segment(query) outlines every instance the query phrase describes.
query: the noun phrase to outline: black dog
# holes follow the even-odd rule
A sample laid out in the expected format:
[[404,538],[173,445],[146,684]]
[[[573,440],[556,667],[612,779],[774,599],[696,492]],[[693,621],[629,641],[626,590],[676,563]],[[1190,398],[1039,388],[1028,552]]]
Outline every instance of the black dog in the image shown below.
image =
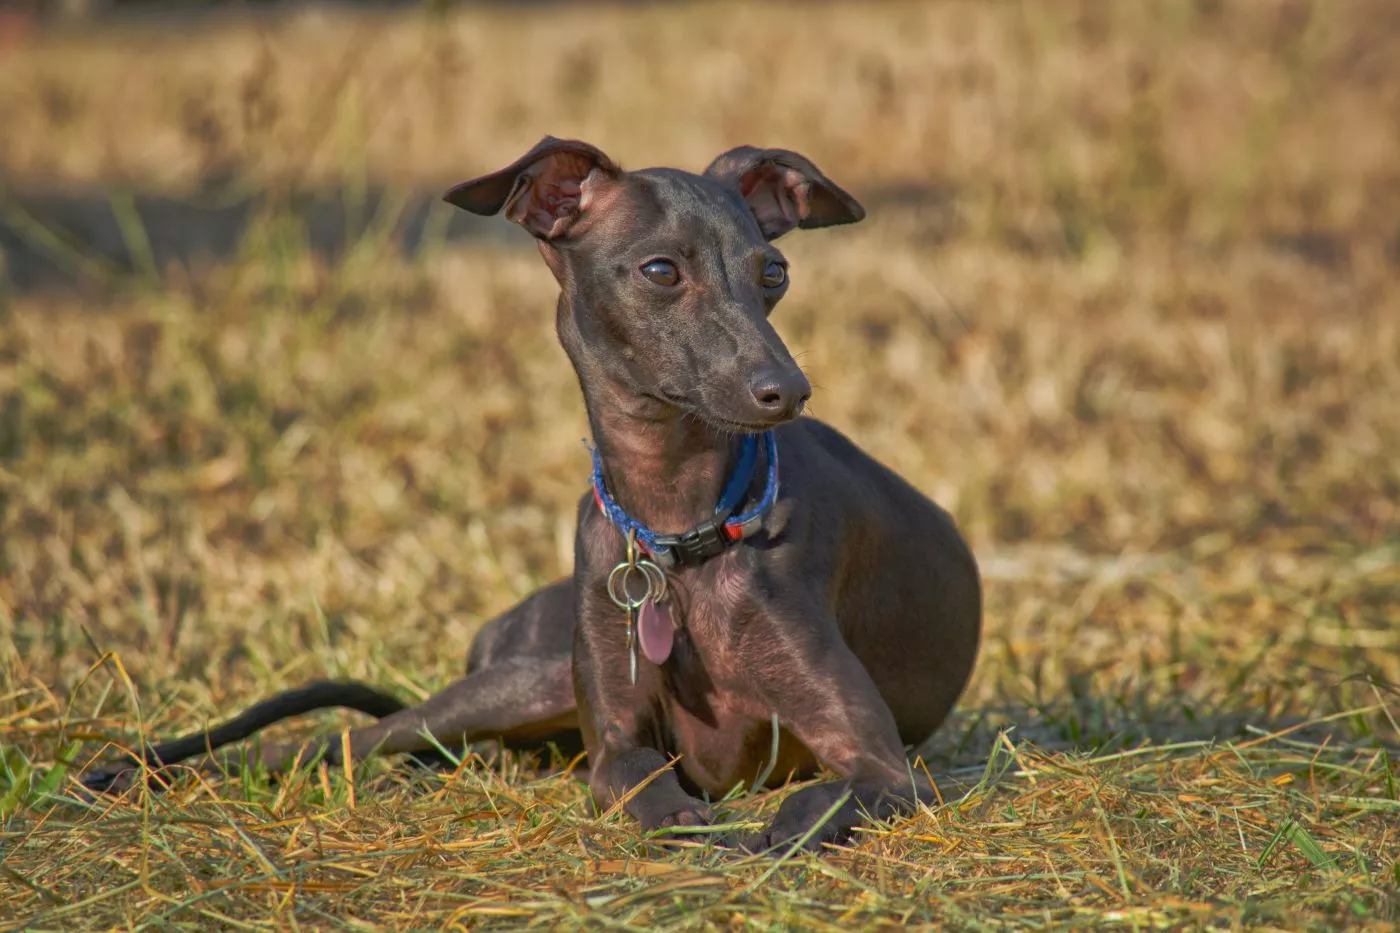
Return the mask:
[[[546,138],[515,164],[450,190],[447,201],[480,215],[504,213],[532,233],[559,286],[558,335],[579,376],[596,445],[594,487],[579,508],[574,575],[541,590],[486,626],[473,644],[465,677],[413,709],[360,685],[324,684],[280,694],[216,730],[144,750],[148,764],[169,764],[247,736],[269,722],[325,705],[346,705],[385,718],[348,734],[352,757],[428,750],[425,730],[446,744],[503,738],[518,746],[581,730],[593,797],[605,808],[657,775],[624,805],[646,829],[707,823],[711,813],[697,793],[720,795],[767,774],[773,783],[829,769],[841,780],[809,787],[787,798],[770,829],[745,844],[760,848],[806,835],[810,846],[845,838],[866,812],[879,819],[933,798],[934,787],[910,768],[903,749],[926,739],[942,722],[969,679],[980,637],[981,593],[975,560],[947,514],[832,428],[800,415],[811,388],[767,318],[788,288],[787,262],[771,242],[791,230],[854,223],[865,215],[860,205],[805,158],[788,150],[741,147],[719,156],[702,175],[664,168],[625,172],[590,144]],[[109,788],[129,782],[134,762],[86,776],[89,788]],[[302,745],[264,746],[260,760],[272,769],[287,767]],[[342,744],[326,740],[312,751],[338,761]]]

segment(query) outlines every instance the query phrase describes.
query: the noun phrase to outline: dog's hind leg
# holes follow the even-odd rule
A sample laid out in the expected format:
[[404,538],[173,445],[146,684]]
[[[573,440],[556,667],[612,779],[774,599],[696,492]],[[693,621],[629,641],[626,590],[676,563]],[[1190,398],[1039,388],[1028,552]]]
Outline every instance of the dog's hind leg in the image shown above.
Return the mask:
[[128,755],[116,763],[84,773],[79,780],[89,791],[105,791],[119,790],[143,761],[153,768],[186,760],[247,738],[268,726],[289,718],[319,710],[340,707],[382,718],[403,710],[406,706],[397,699],[365,684],[354,682],[321,681],[284,691],[255,704],[229,721],[209,729],[145,747],[141,753]]
[[[529,747],[578,729],[570,657],[537,658],[527,656],[499,660],[462,678],[419,705],[407,708],[385,695],[379,697],[399,708],[372,725],[348,731],[351,757],[357,762],[376,754],[433,754],[439,745],[448,749],[486,740],[500,740],[512,747]],[[215,747],[247,737],[263,725],[292,714],[289,700],[307,697],[306,711],[337,705],[362,708],[349,703],[326,703],[326,687],[345,687],[357,685],[323,684],[288,692],[254,706],[235,719],[209,731],[153,746],[146,752],[146,762],[155,767],[195,757]],[[305,763],[319,757],[331,763],[342,762],[344,748],[341,735],[263,745],[255,754],[227,753],[200,763],[201,771],[238,770],[244,761],[256,760],[272,773],[287,770],[298,758]],[[81,781],[89,791],[122,791],[136,775],[140,763],[135,758],[84,774]]]
[[[578,729],[570,656],[550,657],[523,656],[500,659],[461,678],[420,705],[398,711],[369,726],[348,731],[351,759],[359,761],[376,754],[416,753],[433,750],[436,743],[448,748],[497,739],[513,746],[527,745]],[[344,746],[341,736],[263,746],[257,759],[272,772],[288,768],[300,753],[303,762],[316,754],[335,764],[343,760]]]
[[[549,740],[562,740],[561,745],[578,746],[570,657],[574,629],[572,581],[565,579],[543,588],[484,626],[472,645],[466,676],[418,706],[409,708],[392,697],[362,683],[322,682],[285,691],[258,703],[231,720],[216,727],[146,748],[140,757],[133,755],[117,763],[88,771],[79,780],[89,791],[118,792],[129,786],[143,760],[154,769],[205,755],[223,746],[246,739],[267,726],[287,718],[324,708],[345,707],[378,717],[379,724],[351,731],[352,756],[359,760],[379,750],[385,753],[412,753],[424,761],[437,757],[435,745],[420,734],[425,729],[446,748],[466,742],[499,739],[508,747],[538,746]],[[305,742],[265,746],[257,758],[273,771],[289,766]],[[342,750],[339,739],[314,741],[306,751],[326,750],[332,761],[339,760]],[[236,767],[243,756],[227,754],[218,759],[207,759],[202,767]]]

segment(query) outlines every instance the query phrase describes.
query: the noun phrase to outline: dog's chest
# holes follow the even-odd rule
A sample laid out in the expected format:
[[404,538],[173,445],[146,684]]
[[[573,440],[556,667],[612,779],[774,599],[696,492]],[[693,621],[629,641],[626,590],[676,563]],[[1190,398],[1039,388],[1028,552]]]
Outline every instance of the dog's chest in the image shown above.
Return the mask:
[[[734,573],[718,572],[699,579],[685,589],[674,651],[664,668],[666,683],[664,712],[669,751],[681,756],[679,768],[694,784],[714,794],[724,794],[738,783],[749,784],[769,768],[773,746],[772,711],[757,687],[757,673],[743,660],[740,630],[746,611],[742,578]],[[794,740],[780,729],[781,747],[779,764],[786,764],[786,770],[804,770],[805,750],[794,747]]]

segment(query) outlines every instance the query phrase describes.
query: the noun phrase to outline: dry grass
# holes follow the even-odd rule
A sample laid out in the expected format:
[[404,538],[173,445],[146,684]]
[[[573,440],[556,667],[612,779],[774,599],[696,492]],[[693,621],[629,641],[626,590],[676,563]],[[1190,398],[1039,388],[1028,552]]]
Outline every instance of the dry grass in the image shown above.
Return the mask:
[[[0,301],[0,927],[228,929],[679,928],[1392,928],[1400,918],[1400,728],[1400,13],[1384,2],[777,5],[304,17],[179,31],[40,37],[0,62],[0,173],[11,282]],[[773,863],[651,848],[624,819],[590,817],[582,787],[505,761],[407,778],[378,762],[357,775],[306,773],[279,787],[235,779],[87,807],[55,796],[103,744],[186,730],[278,687],[325,675],[364,678],[419,697],[452,679],[480,622],[569,566],[573,508],[587,473],[578,389],[552,334],[550,277],[521,237],[430,236],[406,253],[395,230],[410,196],[506,163],[546,132],[590,138],[624,162],[700,166],[721,149],[745,141],[802,149],[873,208],[867,225],[785,241],[796,281],[778,323],[817,384],[816,411],[954,510],[981,557],[988,581],[987,643],[961,714],[923,752],[946,780],[947,805],[864,835],[852,851]],[[136,204],[236,198],[260,194],[220,255],[175,265],[159,244],[197,235]],[[61,228],[59,204],[116,218],[115,262]],[[300,206],[307,191],[337,203],[348,246],[324,254]],[[781,794],[734,801],[736,820],[770,814]],[[42,254],[67,278],[28,275]]]

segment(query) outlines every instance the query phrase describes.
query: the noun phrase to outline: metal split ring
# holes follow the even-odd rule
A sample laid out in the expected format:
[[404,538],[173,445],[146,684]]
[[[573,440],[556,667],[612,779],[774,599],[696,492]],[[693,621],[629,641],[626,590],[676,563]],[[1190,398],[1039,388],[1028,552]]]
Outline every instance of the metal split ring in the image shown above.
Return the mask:
[[[660,601],[665,598],[667,587],[665,575],[661,568],[651,561],[643,559],[630,563],[625,562],[617,564],[610,573],[607,582],[608,595],[614,604],[625,611],[635,611],[649,600]],[[645,584],[645,590],[640,598],[633,598],[630,586],[631,575],[637,571],[641,571]]]
[[668,585],[664,571],[661,567],[649,560],[644,560],[638,563],[648,575],[651,584],[651,596],[654,602],[660,602],[665,599]]

